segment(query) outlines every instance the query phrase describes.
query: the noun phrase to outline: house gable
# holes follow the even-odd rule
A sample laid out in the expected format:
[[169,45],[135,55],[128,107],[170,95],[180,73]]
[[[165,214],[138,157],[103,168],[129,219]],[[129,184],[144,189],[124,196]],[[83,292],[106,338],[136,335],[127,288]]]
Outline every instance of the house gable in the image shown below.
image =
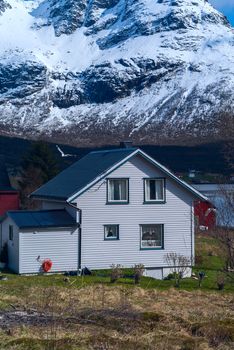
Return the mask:
[[145,166],[147,163],[154,167],[160,172],[161,176],[162,177],[166,177],[165,176],[176,182],[178,186],[182,187],[185,191],[189,192],[194,198],[197,198],[204,201],[207,201],[207,198],[198,191],[188,184],[180,179],[164,166],[156,161],[141,150],[137,149],[131,154],[109,169],[107,171],[96,178],[90,183],[89,183],[83,188],[75,193],[67,199],[67,202],[71,202],[73,201],[86,191],[88,190],[98,182],[106,177],[111,175],[115,170],[122,166],[128,161],[134,157],[140,157],[144,159],[145,161]]

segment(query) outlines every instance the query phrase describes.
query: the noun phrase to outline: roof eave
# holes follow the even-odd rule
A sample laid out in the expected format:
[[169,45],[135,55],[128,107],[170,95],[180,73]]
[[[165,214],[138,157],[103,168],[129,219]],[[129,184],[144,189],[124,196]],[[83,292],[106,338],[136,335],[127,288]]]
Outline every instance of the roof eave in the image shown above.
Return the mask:
[[74,228],[78,228],[79,226],[79,224],[75,223],[74,224],[68,225],[61,225],[45,226],[19,226],[16,224],[20,230],[31,230],[33,229],[38,230],[51,229],[56,228],[56,229],[60,228],[61,229]]
[[52,196],[48,195],[37,195],[32,193],[29,197],[30,198],[40,200],[56,200],[58,201],[65,202],[67,201],[67,197]]

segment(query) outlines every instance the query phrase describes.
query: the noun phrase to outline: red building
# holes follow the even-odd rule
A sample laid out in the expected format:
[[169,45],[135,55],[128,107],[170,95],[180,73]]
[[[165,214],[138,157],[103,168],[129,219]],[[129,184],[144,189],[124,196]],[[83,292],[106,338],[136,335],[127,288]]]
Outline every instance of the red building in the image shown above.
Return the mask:
[[18,210],[19,208],[19,192],[12,188],[9,179],[6,169],[2,162],[0,164],[0,218],[4,217],[5,213],[10,210]]
[[197,227],[204,230],[209,230],[214,228],[216,224],[216,211],[214,206],[208,201],[196,201],[194,207],[194,211],[196,223]]

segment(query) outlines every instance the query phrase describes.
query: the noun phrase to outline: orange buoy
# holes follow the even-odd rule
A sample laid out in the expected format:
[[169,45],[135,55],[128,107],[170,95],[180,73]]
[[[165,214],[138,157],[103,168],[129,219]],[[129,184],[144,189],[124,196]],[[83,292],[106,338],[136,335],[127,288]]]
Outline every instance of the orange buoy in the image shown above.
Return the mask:
[[51,269],[53,264],[51,260],[49,259],[45,259],[42,263],[42,268],[44,272],[49,272]]

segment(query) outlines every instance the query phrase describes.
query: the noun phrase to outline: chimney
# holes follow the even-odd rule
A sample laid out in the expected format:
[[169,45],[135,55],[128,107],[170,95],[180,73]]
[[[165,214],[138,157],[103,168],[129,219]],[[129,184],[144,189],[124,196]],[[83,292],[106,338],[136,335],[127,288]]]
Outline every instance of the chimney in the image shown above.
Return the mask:
[[120,144],[120,148],[132,148],[133,146],[133,142],[129,140],[130,141],[121,141]]

